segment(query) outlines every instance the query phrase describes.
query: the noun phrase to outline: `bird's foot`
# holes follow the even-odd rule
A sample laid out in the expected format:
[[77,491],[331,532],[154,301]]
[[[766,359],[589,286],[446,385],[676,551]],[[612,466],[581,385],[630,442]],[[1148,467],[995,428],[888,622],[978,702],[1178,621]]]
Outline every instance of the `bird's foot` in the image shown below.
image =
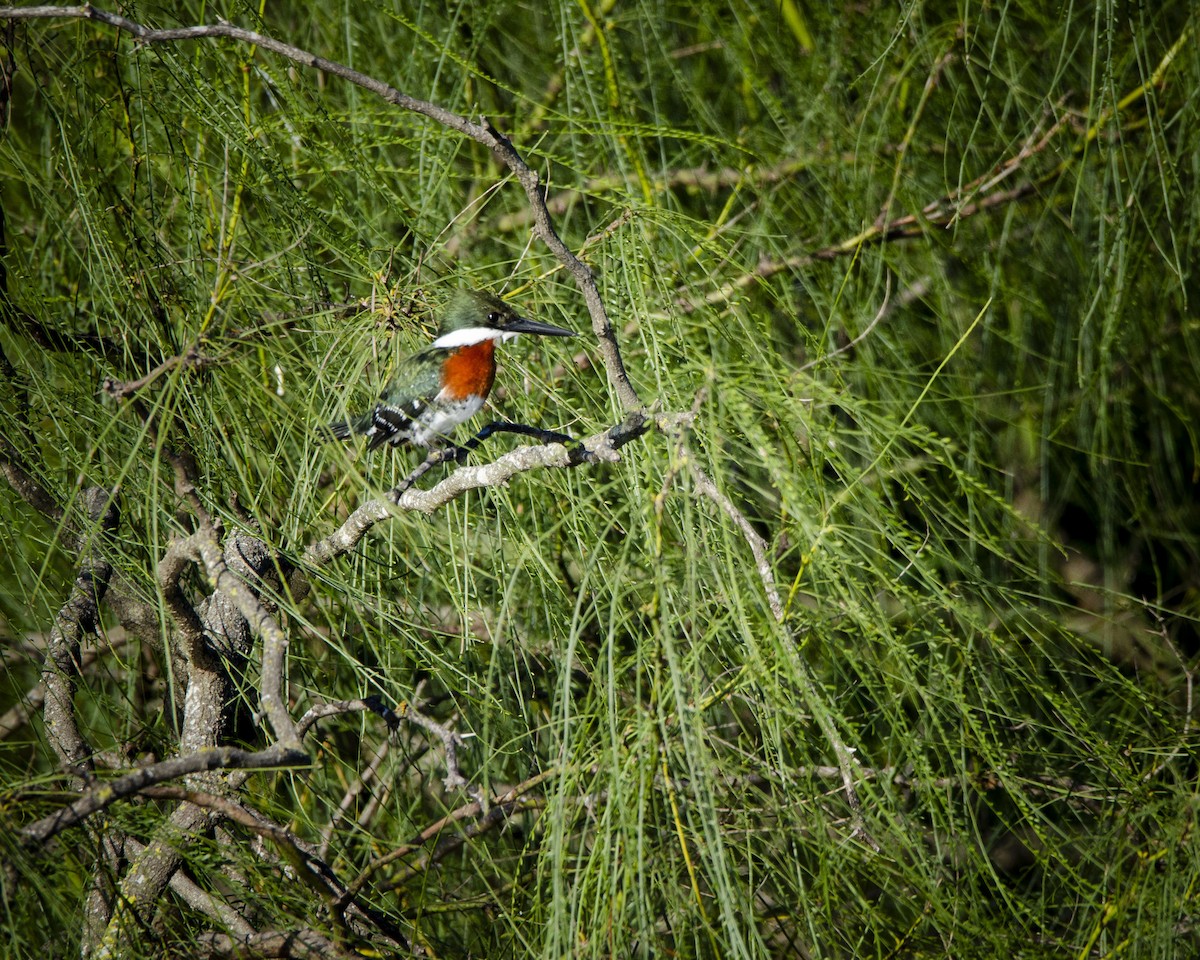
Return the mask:
[[452,459],[461,464],[465,463],[471,452],[478,448],[482,442],[497,433],[511,433],[533,438],[547,444],[551,443],[570,444],[574,439],[569,435],[559,432],[521,424],[502,421],[495,421],[486,425],[471,439],[460,445],[449,444],[446,460]]

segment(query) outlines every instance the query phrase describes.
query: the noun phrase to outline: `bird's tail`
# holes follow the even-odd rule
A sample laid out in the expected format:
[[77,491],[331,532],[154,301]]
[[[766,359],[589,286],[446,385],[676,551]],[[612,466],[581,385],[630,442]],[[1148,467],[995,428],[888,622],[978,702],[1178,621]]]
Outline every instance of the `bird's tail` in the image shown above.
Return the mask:
[[370,428],[372,421],[370,415],[365,415],[355,419],[332,422],[323,429],[327,439],[347,440],[355,435],[364,433]]

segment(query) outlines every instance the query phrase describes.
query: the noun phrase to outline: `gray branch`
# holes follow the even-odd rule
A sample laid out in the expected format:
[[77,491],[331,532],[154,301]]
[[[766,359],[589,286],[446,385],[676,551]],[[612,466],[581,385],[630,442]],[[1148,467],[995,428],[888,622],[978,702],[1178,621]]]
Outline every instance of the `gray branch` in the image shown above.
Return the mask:
[[42,844],[59,832],[77,824],[118,800],[128,797],[155,784],[201,772],[229,769],[257,769],[309,765],[311,759],[303,751],[276,745],[264,750],[252,752],[230,747],[199,751],[137,769],[113,780],[97,784],[72,804],[23,828],[21,834],[28,845]]
[[324,936],[310,929],[289,931],[265,931],[233,936],[221,933],[202,934],[195,943],[196,957],[273,958],[293,958],[297,960],[350,960],[362,954],[344,950]]
[[[92,770],[91,749],[81,733],[76,721],[74,694],[80,667],[81,642],[84,635],[94,632],[99,617],[98,608],[112,574],[112,565],[90,548],[84,554],[70,596],[58,613],[50,633],[42,679],[45,692],[43,713],[50,741],[61,762],[75,777],[79,787]],[[118,512],[110,492],[97,486],[83,492],[83,507],[89,519],[101,535],[111,532],[118,524]]]
[[379,712],[380,705],[364,699],[334,701],[316,704],[307,711],[296,724],[297,733],[301,738],[305,736],[310,728],[319,720],[327,717],[356,712]]
[[756,531],[742,512],[716,485],[706,472],[694,462],[690,466],[696,488],[700,493],[713,501],[736,525],[749,546],[772,613],[778,622],[784,619],[785,611],[775,584],[774,575],[767,552],[767,543]]
[[217,592],[229,600],[262,639],[262,659],[260,701],[279,742],[285,746],[299,749],[300,737],[289,713],[285,682],[287,635],[255,591],[228,568],[213,530],[209,527],[199,539],[199,551],[207,573]]
[[[310,545],[305,552],[303,565],[311,568],[321,566],[353,550],[372,527],[391,516],[398,510],[431,513],[469,490],[504,484],[515,475],[543,468],[568,469],[586,462],[619,460],[618,449],[649,429],[651,421],[647,415],[636,412],[628,415],[622,423],[589,438],[576,447],[553,444],[520,447],[489,463],[462,467],[429,490],[410,488],[398,496],[393,493],[368,501],[355,510],[339,529]],[[299,582],[293,582],[294,593],[303,593],[305,587]]]
[[[202,889],[181,870],[175,872],[170,881],[170,887],[179,897],[193,909],[205,914],[217,922],[223,928],[240,937],[247,937],[255,934],[255,930],[238,911],[209,892]],[[127,850],[135,856],[139,856],[146,850],[143,845],[130,838],[125,841]]]

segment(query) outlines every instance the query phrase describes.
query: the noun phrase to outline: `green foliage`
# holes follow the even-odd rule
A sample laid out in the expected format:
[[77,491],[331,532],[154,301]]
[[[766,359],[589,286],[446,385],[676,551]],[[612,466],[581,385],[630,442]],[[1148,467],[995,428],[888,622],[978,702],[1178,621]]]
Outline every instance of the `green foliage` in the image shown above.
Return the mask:
[[[430,956],[603,957],[1176,956],[1197,944],[1193,679],[1200,584],[1200,326],[1195,322],[1200,64],[1189,5],[889,4],[491,3],[347,6],[344,10],[136,5],[126,15],[160,27],[227,19],[305,48],[466,116],[486,116],[541,173],[561,236],[595,269],[633,380],[647,404],[697,415],[684,435],[649,434],[623,448],[621,463],[531,473],[457,499],[430,517],[402,513],[376,527],[351,555],[313,573],[311,594],[273,597],[288,635],[292,714],[324,701],[378,694],[393,705],[421,694],[435,716],[473,734],[459,757],[472,786],[495,798],[541,774],[509,818],[429,863],[430,844],[373,875],[362,896]],[[327,444],[317,428],[369,397],[431,332],[428,307],[462,284],[507,291],[526,314],[584,331],[587,313],[571,281],[531,232],[525,197],[483,147],[343,81],[228,40],[139,45],[108,27],[78,20],[18,24],[5,54],[16,66],[0,153],[4,224],[3,453],[50,493],[66,519],[46,519],[13,484],[0,486],[0,620],[6,645],[0,708],[31,709],[0,741],[4,825],[3,926],[18,956],[73,954],[104,830],[148,842],[172,812],[166,800],[115,803],[48,853],[19,849],[16,830],[70,800],[34,700],[49,629],[78,572],[65,536],[85,486],[118,488],[122,522],[101,547],[128,591],[162,613],[158,626],[137,634],[109,607],[75,702],[91,745],[130,764],[176,750],[183,704],[175,635],[157,576],[170,537],[192,529],[165,448],[194,456],[205,507],[289,560],[408,473],[419,455]],[[376,716],[325,719],[307,742],[312,769],[253,774],[241,792],[246,805],[318,845],[344,882],[469,798],[440,788],[445,758],[418,728],[393,743]],[[621,419],[587,339],[507,344],[493,407],[506,418],[588,436]],[[325,906],[234,826],[186,841],[187,874],[265,929],[334,931]],[[167,953],[220,925],[172,892],[145,933],[145,956]],[[779,623],[743,530],[701,487],[698,464],[761,537],[786,616]],[[242,678],[231,738],[259,748],[257,659]],[[858,810],[844,788],[831,731],[854,752]],[[119,400],[101,385],[146,380]],[[198,574],[184,583],[193,600],[211,589]],[[377,775],[352,791],[383,749]]]

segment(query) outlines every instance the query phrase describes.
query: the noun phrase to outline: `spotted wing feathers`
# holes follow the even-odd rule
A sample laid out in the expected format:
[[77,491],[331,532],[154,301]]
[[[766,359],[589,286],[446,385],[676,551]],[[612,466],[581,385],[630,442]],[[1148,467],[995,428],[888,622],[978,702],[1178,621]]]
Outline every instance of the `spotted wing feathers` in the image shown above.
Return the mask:
[[368,450],[372,450],[386,443],[397,445],[407,442],[421,442],[418,436],[420,419],[428,404],[422,398],[413,398],[399,405],[395,405],[383,399],[368,413],[356,419],[329,424],[329,431],[335,439],[348,439],[360,434],[369,438]]

